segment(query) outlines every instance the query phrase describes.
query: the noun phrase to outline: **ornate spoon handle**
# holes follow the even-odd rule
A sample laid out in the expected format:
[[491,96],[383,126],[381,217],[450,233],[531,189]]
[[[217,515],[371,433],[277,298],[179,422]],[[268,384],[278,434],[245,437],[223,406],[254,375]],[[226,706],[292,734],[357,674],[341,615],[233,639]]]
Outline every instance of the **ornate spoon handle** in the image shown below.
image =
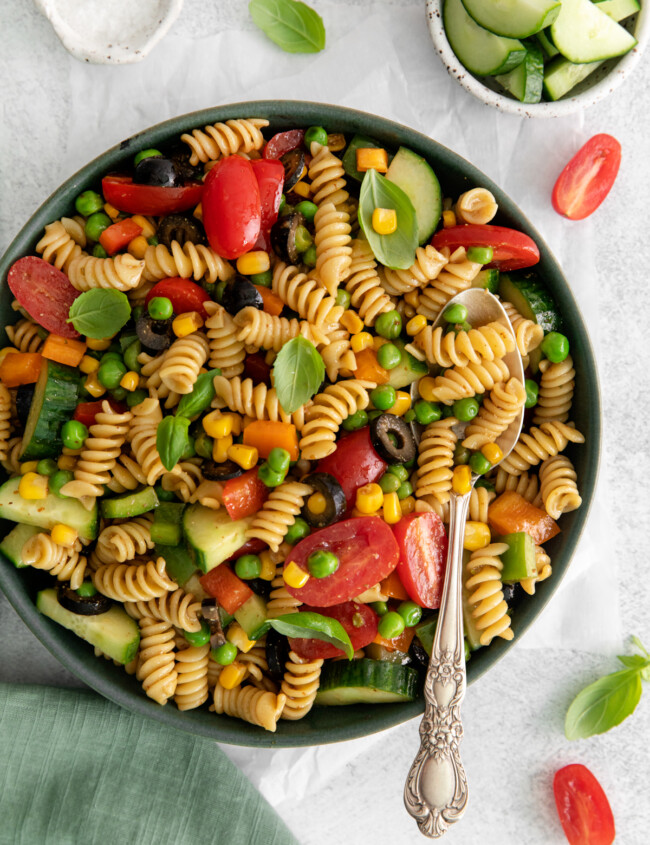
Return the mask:
[[416,820],[420,831],[428,837],[437,838],[443,835],[449,826],[461,818],[465,810],[468,798],[467,780],[459,752],[459,744],[463,735],[460,707],[466,688],[466,679],[462,611],[462,563],[464,532],[470,493],[460,496],[452,493],[450,505],[449,544],[445,582],[431,658],[424,687],[425,711],[420,727],[420,748],[410,770],[405,786],[404,799],[407,810]]

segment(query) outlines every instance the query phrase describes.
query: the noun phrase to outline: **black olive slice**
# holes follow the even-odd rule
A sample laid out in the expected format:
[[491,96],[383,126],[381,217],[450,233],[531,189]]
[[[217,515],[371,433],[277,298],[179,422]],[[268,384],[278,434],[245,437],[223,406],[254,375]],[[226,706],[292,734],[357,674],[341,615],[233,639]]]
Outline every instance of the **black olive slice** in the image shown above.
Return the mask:
[[269,675],[274,679],[278,681],[282,681],[285,670],[285,665],[289,657],[289,646],[287,638],[271,628],[266,635],[266,642],[265,649],[268,666]]
[[112,607],[112,601],[108,598],[99,592],[92,596],[82,597],[74,590],[64,584],[60,584],[57,589],[58,599],[60,605],[75,614],[89,616],[99,615],[105,613]]
[[272,582],[261,578],[255,578],[253,579],[246,579],[245,583],[253,592],[268,601],[272,587]]
[[146,311],[139,318],[136,324],[136,333],[143,346],[147,347],[150,350],[157,352],[167,349],[172,343],[172,320],[153,320]]
[[182,180],[179,175],[173,162],[169,159],[157,156],[153,156],[142,159],[135,167],[133,173],[133,183],[164,187],[174,187],[182,184]]
[[35,388],[35,384],[27,384],[25,385],[21,385],[17,388],[16,397],[16,410],[19,421],[25,426],[32,402]]
[[410,427],[402,418],[385,412],[370,422],[370,429],[371,441],[376,453],[390,464],[399,463],[406,463],[415,459],[417,450],[416,443]]
[[221,303],[228,313],[234,316],[241,310],[246,307],[251,306],[263,311],[263,301],[260,293],[249,280],[240,275],[235,275],[225,286],[222,294]]
[[283,191],[286,193],[291,190],[301,178],[305,170],[305,156],[303,150],[295,149],[283,155],[280,160],[284,167],[285,172],[284,185]]
[[160,242],[169,248],[171,248],[172,241],[176,241],[181,246],[189,242],[196,244],[202,244],[206,242],[205,232],[200,221],[189,215],[179,213],[175,213],[165,216],[160,222],[156,234]]
[[271,229],[271,245],[276,254],[285,261],[293,265],[300,263],[301,259],[300,254],[296,247],[296,231],[299,226],[304,226],[306,222],[304,216],[299,212],[295,212],[278,219]]
[[347,502],[345,494],[339,482],[330,473],[316,472],[304,477],[303,482],[309,485],[324,496],[326,503],[325,510],[321,513],[316,513],[309,509],[309,497],[302,508],[302,516],[310,526],[321,528],[329,525],[342,518],[347,508]]
[[220,463],[210,460],[203,462],[201,466],[202,475],[206,479],[214,481],[226,481],[239,476],[243,474],[244,470],[234,462],[230,460]]
[[426,670],[429,664],[429,656],[424,648],[417,638],[414,638],[411,643],[409,653],[415,663]]

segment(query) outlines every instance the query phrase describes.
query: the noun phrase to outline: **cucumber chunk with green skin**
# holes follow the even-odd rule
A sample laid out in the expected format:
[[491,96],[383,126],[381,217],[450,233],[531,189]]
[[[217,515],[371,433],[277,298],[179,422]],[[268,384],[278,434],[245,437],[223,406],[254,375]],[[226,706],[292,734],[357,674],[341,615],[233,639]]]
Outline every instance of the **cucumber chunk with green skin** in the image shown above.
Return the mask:
[[522,103],[532,104],[540,102],[542,94],[544,78],[544,60],[541,48],[531,43],[527,45],[526,57],[520,65],[508,73],[496,76],[496,80],[510,93]]
[[50,588],[39,592],[37,596],[36,607],[43,614],[101,650],[109,657],[123,664],[127,664],[136,656],[140,640],[140,635],[137,622],[130,617],[121,606],[114,605],[106,612],[98,615],[88,616],[77,614],[62,607],[58,601],[56,590]]
[[263,598],[257,594],[253,594],[242,606],[235,611],[234,618],[241,626],[250,640],[256,640],[262,637],[267,632],[270,627],[267,616],[267,605]]
[[76,498],[61,498],[49,493],[45,499],[30,500],[22,498],[18,491],[21,478],[16,477],[8,480],[0,488],[0,519],[7,519],[13,522],[37,526],[50,531],[57,524],[61,523],[76,529],[81,540],[86,543],[96,538],[98,530],[98,510],[96,502],[89,511]]
[[387,179],[400,187],[407,195],[411,201],[415,210],[418,230],[418,241],[420,245],[428,241],[439,223],[442,212],[442,196],[440,184],[434,171],[424,159],[408,148],[400,147],[394,157],[386,173]]
[[526,38],[538,32],[551,24],[558,16],[561,4],[560,0],[462,0],[464,7],[468,13],[478,25],[498,35],[513,38]]
[[358,170],[356,164],[356,150],[362,148],[385,148],[379,142],[363,135],[355,135],[348,144],[342,159],[342,164],[347,176],[360,183],[362,182],[365,173]]
[[545,285],[532,274],[520,276],[513,274],[501,273],[499,285],[499,294],[502,299],[510,301],[523,316],[541,325],[545,332],[556,331],[562,331],[563,321],[558,306]]
[[544,93],[547,99],[554,101],[560,99],[602,65],[603,61],[580,64],[575,64],[559,54],[546,65],[544,81]]
[[426,363],[418,360],[404,349],[405,343],[400,340],[393,340],[392,343],[400,349],[401,353],[400,363],[389,371],[389,378],[387,383],[397,390],[404,388],[428,373],[428,367]]
[[180,585],[183,589],[187,589],[187,584],[192,577],[196,572],[196,566],[185,544],[175,546],[156,544],[154,550],[156,558],[163,557],[166,563],[166,568],[170,577]]
[[182,539],[183,534],[182,527],[182,518],[185,505],[181,503],[175,503],[163,502],[158,505],[154,512],[154,520],[151,526],[151,538],[154,543],[169,546],[178,546]]
[[253,520],[253,516],[235,520],[230,518],[225,508],[213,510],[198,504],[192,504],[184,510],[183,525],[186,539],[196,566],[206,573],[233,555],[246,541],[246,532]]
[[60,434],[63,424],[71,419],[78,402],[79,372],[75,369],[44,358],[35,388],[23,436],[21,460],[37,460],[44,458],[59,456],[63,446]]
[[10,561],[17,568],[23,568],[29,565],[22,560],[22,549],[25,543],[41,530],[39,527],[25,524],[18,524],[5,537],[0,544],[0,550]]
[[535,38],[539,45],[542,49],[544,54],[547,59],[551,59],[560,54],[559,51],[550,38],[550,30],[542,30],[536,34]]
[[560,13],[551,26],[551,33],[554,43],[562,55],[570,61],[576,63],[589,63],[619,56],[628,52],[638,43],[634,37],[590,0],[563,0]]
[[501,577],[502,583],[514,583],[536,575],[535,546],[534,541],[530,535],[524,532],[517,532],[500,537],[500,541],[507,544],[509,549],[500,556],[503,566]]
[[134,517],[150,511],[159,506],[159,499],[153,487],[146,487],[138,491],[109,499],[103,499],[101,502],[101,513],[102,517],[111,519],[118,518],[124,519]]
[[472,287],[488,290],[491,293],[496,294],[499,286],[500,273],[497,269],[492,268],[481,270],[472,281]]
[[434,638],[437,626],[438,617],[438,613],[436,612],[435,616],[427,618],[428,619],[422,621],[415,626],[415,633],[423,647],[429,656],[431,656]]
[[495,35],[479,26],[467,13],[461,0],[445,0],[443,15],[445,30],[449,43],[457,57],[470,72],[480,76],[501,74],[510,71],[523,61],[526,55],[526,49],[520,41]]
[[386,703],[410,701],[418,695],[419,678],[417,670],[410,667],[365,658],[351,662],[336,661],[325,664],[322,669],[319,688],[316,698],[316,705],[342,705],[362,703]]
[[604,12],[615,21],[620,21],[638,12],[641,8],[638,0],[594,0],[599,10]]

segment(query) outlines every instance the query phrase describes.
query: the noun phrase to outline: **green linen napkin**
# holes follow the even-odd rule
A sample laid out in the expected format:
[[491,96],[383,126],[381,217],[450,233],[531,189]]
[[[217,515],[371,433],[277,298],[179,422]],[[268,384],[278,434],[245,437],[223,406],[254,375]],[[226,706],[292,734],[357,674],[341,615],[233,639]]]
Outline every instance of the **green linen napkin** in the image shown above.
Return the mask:
[[0,843],[32,845],[124,845],[128,843],[169,845],[299,845],[276,813],[214,742],[178,731],[126,711],[90,691],[61,689],[32,685],[0,684]]

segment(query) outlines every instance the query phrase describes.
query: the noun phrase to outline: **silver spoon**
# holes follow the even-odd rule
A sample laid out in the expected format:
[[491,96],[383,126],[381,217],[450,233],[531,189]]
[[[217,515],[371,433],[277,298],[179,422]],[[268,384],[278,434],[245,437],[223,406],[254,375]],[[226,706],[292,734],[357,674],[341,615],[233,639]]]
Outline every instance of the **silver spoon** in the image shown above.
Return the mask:
[[[420,727],[420,748],[410,770],[405,784],[404,799],[407,810],[416,820],[421,832],[431,838],[438,838],[465,813],[468,797],[467,777],[460,758],[459,745],[463,735],[460,707],[466,688],[466,674],[462,609],[462,569],[464,534],[471,491],[465,494],[451,493],[449,522],[449,543],[445,578],[435,637],[424,687],[425,711]],[[452,298],[448,304],[462,304],[468,309],[467,321],[475,328],[497,320],[515,334],[499,299],[484,289],[471,288]],[[523,407],[518,417],[497,441],[504,458],[508,456],[518,439],[522,427],[524,411]],[[503,357],[511,375],[524,383],[522,360],[515,343],[515,350]],[[471,484],[472,489],[480,475],[472,473]],[[466,424],[462,423],[454,429],[461,435]],[[444,322],[441,312],[433,327]]]

